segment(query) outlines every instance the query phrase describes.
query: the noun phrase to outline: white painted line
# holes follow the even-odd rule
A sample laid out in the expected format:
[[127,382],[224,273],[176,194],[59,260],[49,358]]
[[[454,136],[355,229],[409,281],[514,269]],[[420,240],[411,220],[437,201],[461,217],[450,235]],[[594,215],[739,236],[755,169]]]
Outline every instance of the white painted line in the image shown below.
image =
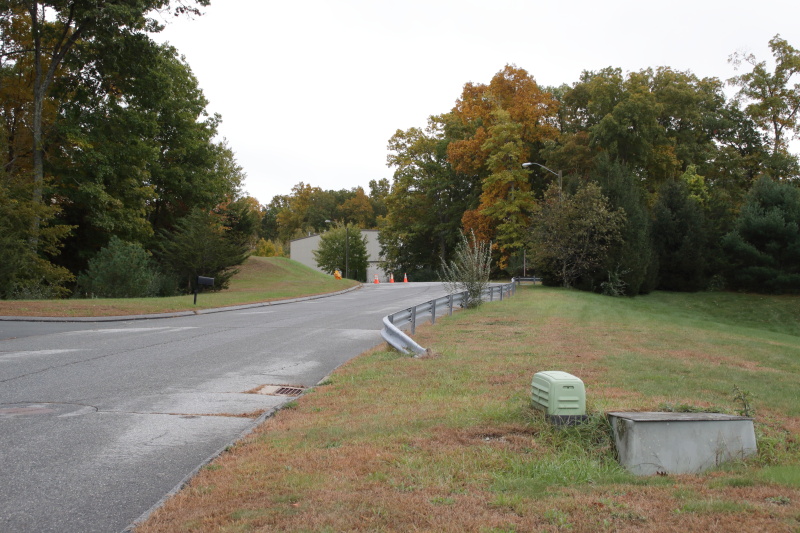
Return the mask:
[[98,329],[86,330],[70,332],[65,333],[68,335],[80,335],[88,333],[116,334],[123,333],[161,332],[177,332],[185,330],[199,329],[196,327],[151,327],[147,328],[141,327],[138,328],[135,327],[131,328],[120,328]]
[[86,350],[74,349],[53,349],[49,350],[20,351],[14,352],[0,352],[0,361],[30,357],[54,355],[65,353],[81,351],[85,351]]

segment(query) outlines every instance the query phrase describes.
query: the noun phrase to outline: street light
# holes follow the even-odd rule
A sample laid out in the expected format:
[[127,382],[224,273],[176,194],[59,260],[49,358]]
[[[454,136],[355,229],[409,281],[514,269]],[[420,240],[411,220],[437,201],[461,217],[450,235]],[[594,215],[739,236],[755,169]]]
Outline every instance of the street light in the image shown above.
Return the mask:
[[[558,177],[559,193],[559,201],[563,200],[562,199],[562,170],[555,171],[541,164],[534,162],[527,162],[522,164],[522,167],[528,170],[534,165],[538,166],[557,176]],[[523,278],[526,273],[526,249],[523,249]]]
[[557,172],[541,164],[533,162],[527,162],[522,164],[522,168],[529,169],[534,165],[538,166],[550,172],[558,177],[559,189],[559,198],[561,201],[562,187],[562,171],[560,170]]
[[[344,226],[345,228],[345,276],[344,274],[345,279],[349,279],[349,233],[346,222]],[[325,222],[329,224],[334,222],[326,219]]]

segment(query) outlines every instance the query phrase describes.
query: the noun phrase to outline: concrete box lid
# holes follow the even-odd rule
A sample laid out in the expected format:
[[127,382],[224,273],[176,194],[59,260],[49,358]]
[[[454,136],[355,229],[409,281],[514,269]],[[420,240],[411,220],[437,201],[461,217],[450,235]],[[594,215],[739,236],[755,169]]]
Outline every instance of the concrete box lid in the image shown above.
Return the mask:
[[752,420],[752,418],[748,417],[718,413],[702,413],[660,412],[608,412],[607,415],[628,420],[635,422],[666,422],[673,421],[677,422],[694,421],[724,421],[747,420]]

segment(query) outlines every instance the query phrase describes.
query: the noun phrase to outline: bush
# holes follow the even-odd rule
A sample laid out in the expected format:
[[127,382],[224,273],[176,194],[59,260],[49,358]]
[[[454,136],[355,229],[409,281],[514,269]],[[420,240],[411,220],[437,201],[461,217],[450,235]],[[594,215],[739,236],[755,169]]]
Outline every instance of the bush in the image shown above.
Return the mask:
[[80,295],[90,297],[121,298],[145,297],[154,296],[158,290],[159,280],[159,275],[154,267],[150,254],[139,244],[124,242],[114,235],[106,247],[100,250],[89,262],[87,270],[78,276],[77,291]]
[[463,234],[454,254],[453,259],[448,265],[442,257],[440,278],[450,294],[465,291],[467,299],[464,303],[465,308],[477,308],[482,302],[482,292],[488,286],[491,267],[491,244],[483,241],[477,241],[473,232],[469,240]]
[[262,238],[257,242],[253,255],[260,257],[285,257],[282,245],[272,240],[266,240]]

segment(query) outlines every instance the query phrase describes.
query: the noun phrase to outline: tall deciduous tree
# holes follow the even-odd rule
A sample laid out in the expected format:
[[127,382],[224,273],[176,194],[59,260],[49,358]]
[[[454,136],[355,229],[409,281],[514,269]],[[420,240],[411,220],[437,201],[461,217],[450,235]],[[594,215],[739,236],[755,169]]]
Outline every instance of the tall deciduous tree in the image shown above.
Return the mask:
[[[32,132],[33,176],[34,187],[33,194],[34,201],[41,202],[44,177],[44,156],[43,119],[46,102],[51,95],[51,89],[58,77],[63,74],[62,63],[78,43],[94,41],[107,42],[122,34],[159,31],[161,26],[147,16],[153,10],[169,8],[169,0],[99,0],[91,2],[76,0],[51,0],[47,1],[13,0],[8,2],[3,12],[4,15],[21,16],[23,12],[27,14],[27,29],[30,36],[31,48],[17,47],[13,53],[19,57],[30,53],[33,71],[31,128]],[[198,13],[196,8],[179,3],[175,9],[177,13],[188,12]],[[198,5],[208,5],[210,0],[195,0]]]
[[749,64],[752,70],[735,77],[729,81],[740,88],[739,95],[747,104],[745,110],[768,136],[771,142],[773,154],[787,152],[787,145],[792,136],[800,133],[800,52],[789,44],[786,40],[777,35],[768,42],[775,62],[774,71],[770,72],[765,61],[760,61],[752,54],[734,53],[729,60],[737,69],[744,63]]
[[214,141],[219,117],[208,117],[205,110],[206,101],[190,69],[172,47],[156,44],[146,35],[121,36],[114,43],[99,48],[83,42],[64,64],[76,72],[74,79],[58,82],[57,89],[73,95],[62,103],[52,138],[59,148],[48,159],[48,170],[54,174],[52,193],[62,199],[63,212],[61,220],[76,227],[68,241],[60,263],[74,271],[84,270],[87,259],[107,243],[112,235],[149,246],[152,235],[171,228],[194,207],[209,210],[233,200],[238,194],[243,174],[226,143]]
[[387,214],[379,236],[388,270],[414,272],[414,279],[435,279],[440,256],[448,259],[458,242],[462,216],[465,211],[476,206],[480,192],[478,179],[473,175],[456,172],[447,160],[447,148],[450,141],[447,131],[458,124],[452,115],[429,116],[427,128],[412,128],[406,131],[398,130],[389,141],[390,154],[387,158],[388,165],[395,167],[391,191],[385,198]]
[[480,203],[475,209],[466,211],[462,217],[463,227],[474,232],[482,240],[494,240],[499,251],[500,267],[504,269],[510,255],[522,246],[518,227],[527,225],[527,215],[531,202],[529,177],[520,167],[543,141],[556,138],[557,132],[554,123],[558,103],[550,94],[542,91],[531,76],[523,69],[509,65],[495,75],[488,85],[467,83],[451,114],[459,121],[447,150],[449,161],[457,172],[475,176],[481,181]]
[[495,245],[499,253],[499,268],[507,268],[510,255],[524,247],[534,200],[531,190],[527,171],[521,166],[527,152],[521,138],[523,125],[512,121],[508,111],[499,108],[493,113],[496,123],[489,130],[489,136],[482,146],[489,154],[486,165],[491,173],[482,181],[482,192],[477,210],[482,216],[489,219],[495,238]]

